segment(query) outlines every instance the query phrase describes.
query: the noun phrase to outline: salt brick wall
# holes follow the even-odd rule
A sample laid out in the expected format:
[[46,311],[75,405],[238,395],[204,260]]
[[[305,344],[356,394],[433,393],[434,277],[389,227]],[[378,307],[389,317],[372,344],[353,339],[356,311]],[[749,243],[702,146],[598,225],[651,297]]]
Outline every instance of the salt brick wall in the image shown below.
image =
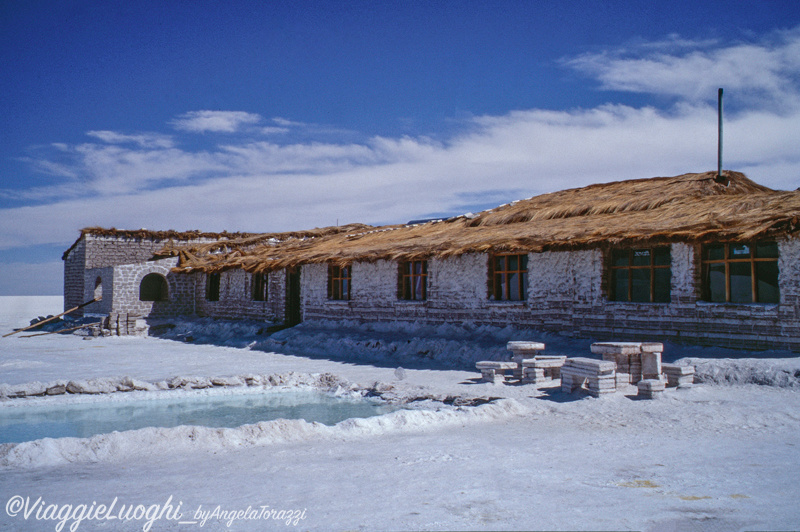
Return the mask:
[[[64,259],[64,310],[66,311],[83,303],[88,300],[83,299],[84,289],[85,249],[85,242],[81,239],[77,244]],[[78,311],[72,314],[74,316],[82,315],[82,311]]]
[[[171,273],[171,269],[177,265],[178,257],[152,261],[120,265],[113,267],[113,275],[114,295],[111,311],[117,313],[125,313],[138,316],[161,317],[172,317],[180,315],[189,315],[193,313],[193,299],[194,279],[193,275]],[[168,301],[139,301],[139,291],[142,279],[150,273],[161,274],[168,282]]]
[[207,301],[206,296],[206,274],[194,274],[197,281],[191,296],[196,299],[196,311],[198,315],[217,318],[232,319],[246,319],[278,321],[283,319],[283,309],[285,289],[285,272],[273,272],[269,274],[267,301],[256,301],[252,300],[253,280],[253,275],[242,270],[229,270],[221,273],[219,301]]
[[603,250],[534,253],[528,256],[529,293],[526,302],[492,302],[487,299],[487,255],[472,254],[429,262],[428,300],[423,302],[397,301],[397,266],[395,262],[355,263],[352,270],[352,301],[327,301],[327,265],[304,265],[302,294],[305,319],[352,319],[368,321],[419,321],[434,323],[470,321],[477,324],[508,325],[602,339],[668,341],[752,349],[781,348],[800,352],[800,241],[792,239],[779,242],[779,278],[781,302],[775,305],[752,304],[744,305],[708,303],[700,300],[700,258],[697,246],[680,243],[671,245],[672,278],[671,303],[629,303],[608,301]]
[[[108,267],[106,268],[100,268],[88,269],[84,271],[83,285],[84,289],[82,299],[85,303],[98,295],[102,298],[101,301],[93,303],[84,308],[85,314],[107,314],[111,312],[113,303],[114,291],[114,267]],[[99,277],[101,284],[98,290],[96,286]]]
[[116,238],[108,236],[98,236],[87,234],[85,240],[87,245],[86,264],[86,269],[100,268],[122,264],[129,264],[147,261],[164,246],[164,241],[159,240],[120,238]]

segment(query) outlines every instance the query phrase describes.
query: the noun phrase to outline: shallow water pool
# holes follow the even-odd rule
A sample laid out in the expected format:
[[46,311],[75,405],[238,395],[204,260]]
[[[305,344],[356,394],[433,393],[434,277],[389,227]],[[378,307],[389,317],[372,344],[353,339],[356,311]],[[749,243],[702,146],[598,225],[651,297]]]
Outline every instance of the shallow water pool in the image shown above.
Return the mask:
[[278,419],[298,419],[332,425],[349,418],[361,418],[385,414],[398,408],[383,403],[361,398],[339,397],[316,391],[299,391],[263,393],[199,395],[179,392],[153,399],[134,399],[84,402],[67,404],[44,400],[36,404],[0,408],[0,443],[15,443],[45,438],[77,437],[84,438],[99,434],[150,427],[173,427],[181,425],[197,425],[209,427],[237,427],[242,425]]

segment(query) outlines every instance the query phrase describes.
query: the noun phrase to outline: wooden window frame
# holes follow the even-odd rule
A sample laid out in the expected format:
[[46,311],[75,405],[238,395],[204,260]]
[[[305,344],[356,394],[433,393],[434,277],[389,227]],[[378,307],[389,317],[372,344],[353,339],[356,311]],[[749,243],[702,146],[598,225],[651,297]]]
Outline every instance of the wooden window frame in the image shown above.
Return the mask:
[[[609,284],[610,300],[614,302],[667,304],[670,300],[662,301],[656,301],[656,270],[666,270],[670,271],[667,293],[671,295],[671,246],[652,246],[650,247],[628,248],[622,249],[613,247],[609,252],[608,262],[609,268]],[[648,270],[650,282],[648,301],[633,301],[634,270]],[[623,270],[627,271],[628,285],[624,299],[618,294],[616,289],[617,285],[616,280],[617,272]],[[636,265],[634,260],[637,252],[645,252],[649,252],[649,264],[643,265]],[[656,254],[657,249],[661,250],[666,249],[669,260],[667,264],[655,264]],[[626,252],[628,262],[624,265],[614,265],[615,253]]]
[[[769,240],[765,241],[731,242],[721,242],[701,245],[701,269],[702,273],[701,282],[701,294],[704,301],[720,303],[747,304],[777,304],[780,300],[780,289],[777,278],[776,283],[778,291],[777,301],[759,301],[759,294],[757,268],[756,264],[774,262],[777,266],[779,259],[779,250],[775,241]],[[750,265],[750,288],[751,302],[732,302],[731,277],[731,264],[745,263]],[[711,285],[709,277],[709,267],[713,264],[724,264],[725,288],[725,302],[713,301],[711,295]],[[756,257],[756,251],[759,245],[771,244],[776,246],[777,253],[775,257]],[[724,250],[724,257],[720,259],[707,259],[709,246],[722,245]],[[731,256],[733,246],[743,246],[750,248],[750,256],[738,259]]]
[[269,273],[254,273],[252,276],[252,300],[254,301],[263,302],[268,301],[269,287]]
[[206,300],[212,302],[219,301],[220,296],[221,278],[221,273],[209,273],[206,277]]
[[352,265],[342,265],[328,264],[328,299],[334,301],[345,301],[351,299],[352,275]]
[[[501,254],[492,254],[489,258],[489,299],[494,301],[515,302],[522,302],[527,301],[528,281],[528,253],[503,253]],[[517,285],[519,298],[511,298],[512,288],[509,279],[514,274],[518,274]],[[517,269],[509,269],[509,262],[512,257],[517,257],[518,261],[518,265]],[[498,269],[496,265],[497,259],[502,259],[503,263],[502,268]],[[501,282],[505,277],[506,283]]]
[[[411,260],[399,262],[398,287],[398,297],[400,300],[413,301],[423,301],[427,299],[428,265],[428,260]],[[415,289],[418,285],[420,290]]]

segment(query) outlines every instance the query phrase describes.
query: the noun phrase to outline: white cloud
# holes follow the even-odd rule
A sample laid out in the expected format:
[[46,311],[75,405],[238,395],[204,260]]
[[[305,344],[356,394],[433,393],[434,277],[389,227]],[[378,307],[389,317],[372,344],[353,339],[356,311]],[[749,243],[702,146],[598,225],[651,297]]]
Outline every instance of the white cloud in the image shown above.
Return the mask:
[[218,132],[233,133],[240,129],[241,126],[245,125],[258,123],[261,119],[260,115],[252,113],[237,111],[218,111],[203,110],[188,112],[175,119],[171,122],[174,127],[180,130],[198,133],[207,132]]
[[170,148],[174,146],[174,142],[172,137],[157,133],[149,133],[132,135],[128,135],[117,132],[105,130],[99,131],[88,131],[87,135],[98,139],[106,143],[113,144],[123,144],[132,143],[144,148]]
[[716,99],[717,88],[721,87],[736,93],[738,98],[749,106],[772,106],[778,108],[796,107],[798,103],[798,70],[800,66],[800,27],[790,31],[777,32],[759,42],[726,45],[707,41],[694,43],[673,38],[662,43],[648,43],[623,49],[586,54],[564,61],[566,65],[597,79],[602,89],[674,96],[694,101],[703,101]]

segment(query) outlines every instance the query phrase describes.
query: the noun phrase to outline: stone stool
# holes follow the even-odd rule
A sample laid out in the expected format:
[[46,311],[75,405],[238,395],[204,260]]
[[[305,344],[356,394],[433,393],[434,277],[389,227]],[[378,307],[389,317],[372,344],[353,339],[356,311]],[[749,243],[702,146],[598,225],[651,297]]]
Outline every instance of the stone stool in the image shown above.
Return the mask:
[[667,364],[662,364],[662,370],[667,379],[667,386],[671,387],[686,388],[692,387],[693,383],[695,370],[694,366],[687,365]]
[[659,379],[644,379],[638,382],[638,392],[637,397],[645,399],[653,399],[662,394],[665,389],[665,382]]

